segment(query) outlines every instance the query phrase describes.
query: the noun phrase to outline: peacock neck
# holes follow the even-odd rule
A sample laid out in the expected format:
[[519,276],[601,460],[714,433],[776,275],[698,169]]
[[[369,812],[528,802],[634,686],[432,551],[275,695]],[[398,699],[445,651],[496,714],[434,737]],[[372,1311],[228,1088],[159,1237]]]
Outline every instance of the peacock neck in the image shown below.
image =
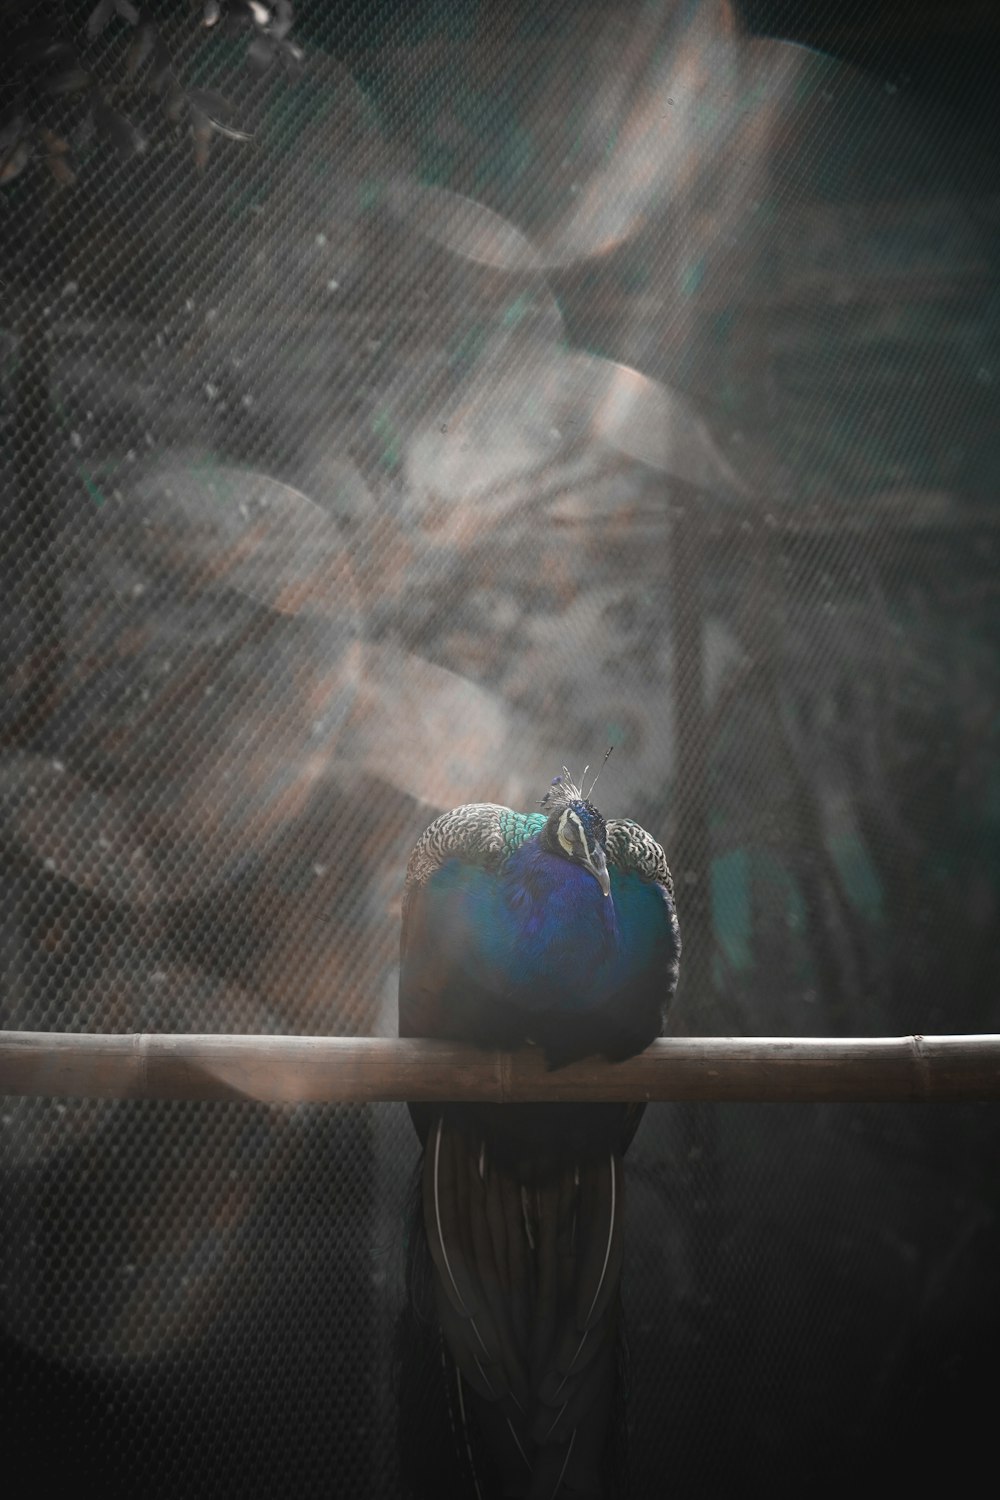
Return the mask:
[[605,897],[594,877],[579,865],[547,848],[539,835],[524,842],[505,862],[500,879],[505,904],[525,939],[544,937],[563,939],[575,933],[586,939],[583,947],[592,951],[596,938],[599,947],[611,952],[617,948],[618,929],[613,896]]

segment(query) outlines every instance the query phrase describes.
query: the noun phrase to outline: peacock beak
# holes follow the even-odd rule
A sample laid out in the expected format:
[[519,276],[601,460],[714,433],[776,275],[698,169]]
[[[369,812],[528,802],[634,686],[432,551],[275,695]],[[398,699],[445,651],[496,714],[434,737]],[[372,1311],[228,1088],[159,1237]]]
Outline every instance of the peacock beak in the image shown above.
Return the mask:
[[594,849],[588,852],[585,862],[586,866],[596,879],[605,897],[610,896],[610,878],[604,852],[600,847],[595,845]]

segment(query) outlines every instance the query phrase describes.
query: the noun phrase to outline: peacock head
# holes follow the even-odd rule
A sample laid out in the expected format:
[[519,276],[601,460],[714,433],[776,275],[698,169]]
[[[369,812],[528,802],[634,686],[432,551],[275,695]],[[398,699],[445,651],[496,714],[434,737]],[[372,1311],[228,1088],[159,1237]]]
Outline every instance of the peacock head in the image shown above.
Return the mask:
[[582,866],[596,879],[605,898],[610,895],[610,881],[605,850],[606,820],[572,780],[565,766],[560,775],[554,778],[539,806],[548,814],[540,841],[551,852]]

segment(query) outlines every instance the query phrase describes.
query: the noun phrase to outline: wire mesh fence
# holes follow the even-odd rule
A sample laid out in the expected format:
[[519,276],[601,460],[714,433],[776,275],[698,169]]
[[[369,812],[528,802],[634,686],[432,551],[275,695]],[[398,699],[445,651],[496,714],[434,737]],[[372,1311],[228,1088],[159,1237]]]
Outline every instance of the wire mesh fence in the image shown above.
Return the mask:
[[[991,21],[880,13],[756,5],[427,3],[416,5],[4,5],[0,11],[0,642],[0,1018],[7,1031],[393,1037],[400,895],[407,852],[437,810],[473,799],[531,807],[557,768],[617,750],[602,782],[608,812],[637,818],[663,841],[676,877],[685,958],[672,1027],[678,1035],[839,1037],[998,1031],[998,728],[996,176],[978,59]],[[8,1434],[41,1482],[92,1479],[109,1495],[393,1496],[418,1488],[397,1448],[396,1343],[414,1137],[403,1107],[22,1099],[4,1099],[0,1119],[0,1386]],[[764,1482],[773,1490],[841,1488],[915,1442],[914,1473],[930,1472],[927,1434],[986,1414],[981,1352],[997,1318],[995,1116],[982,1104],[689,1105],[651,1107],[628,1157],[631,1488],[635,1496]],[[443,1455],[451,1436],[427,1428],[427,1451]]]

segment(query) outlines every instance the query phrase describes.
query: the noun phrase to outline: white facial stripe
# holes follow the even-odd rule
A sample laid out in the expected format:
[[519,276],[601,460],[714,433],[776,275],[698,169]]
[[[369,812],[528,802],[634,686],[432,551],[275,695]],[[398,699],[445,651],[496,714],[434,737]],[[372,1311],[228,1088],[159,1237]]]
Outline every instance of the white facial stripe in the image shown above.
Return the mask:
[[586,842],[583,826],[577,814],[570,809],[566,809],[563,813],[557,826],[557,835],[561,845],[570,857],[580,858],[586,851]]

